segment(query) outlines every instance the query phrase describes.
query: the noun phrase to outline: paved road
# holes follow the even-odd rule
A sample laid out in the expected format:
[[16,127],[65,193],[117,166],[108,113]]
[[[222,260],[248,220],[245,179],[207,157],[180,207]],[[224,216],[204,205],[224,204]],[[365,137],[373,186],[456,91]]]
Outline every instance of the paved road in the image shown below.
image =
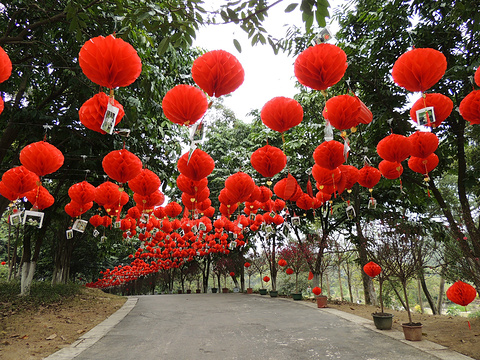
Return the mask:
[[[313,304],[263,296],[230,293],[232,294],[197,294],[140,296],[137,303],[124,319],[93,345],[74,358],[80,360],[181,359],[273,359],[277,360],[292,359],[332,359],[399,360],[418,359],[427,360],[439,358],[388,336],[337,316],[330,310],[317,308]],[[452,359],[451,355],[441,358]]]

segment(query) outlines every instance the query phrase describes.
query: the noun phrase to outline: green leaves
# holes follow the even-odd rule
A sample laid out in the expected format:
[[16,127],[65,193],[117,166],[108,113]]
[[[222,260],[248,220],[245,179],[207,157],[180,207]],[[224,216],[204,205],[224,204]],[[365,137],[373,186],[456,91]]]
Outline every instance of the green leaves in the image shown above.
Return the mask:
[[242,51],[241,45],[240,44],[238,40],[237,39],[233,39],[233,43],[238,52],[241,53]]
[[286,9],[285,8],[285,13],[289,13],[296,9],[298,5],[298,3],[293,3],[289,5],[288,5]]

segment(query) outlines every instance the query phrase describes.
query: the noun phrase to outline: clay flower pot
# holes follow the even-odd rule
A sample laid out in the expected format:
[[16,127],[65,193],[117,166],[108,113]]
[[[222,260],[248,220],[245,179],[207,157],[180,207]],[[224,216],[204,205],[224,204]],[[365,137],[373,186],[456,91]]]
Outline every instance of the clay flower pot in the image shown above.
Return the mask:
[[253,293],[253,289],[251,288],[247,288],[247,294],[252,294]]
[[402,325],[405,339],[411,341],[421,341],[422,339],[422,326],[424,326],[420,323],[403,323]]
[[228,293],[229,291],[229,289],[227,288],[222,288],[222,293]]
[[320,295],[316,297],[317,302],[317,307],[320,308],[326,308],[327,306],[327,296],[322,295]]

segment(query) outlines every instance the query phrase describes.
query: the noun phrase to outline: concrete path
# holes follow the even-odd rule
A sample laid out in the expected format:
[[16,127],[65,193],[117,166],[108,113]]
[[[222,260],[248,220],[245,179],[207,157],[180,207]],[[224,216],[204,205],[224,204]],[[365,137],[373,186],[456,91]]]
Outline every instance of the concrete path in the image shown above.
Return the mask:
[[287,359],[400,360],[416,359],[428,360],[435,359],[464,360],[469,358],[428,341],[410,342],[403,340],[403,333],[394,330],[380,331],[375,329],[372,321],[332,309],[317,309],[314,303],[256,295],[232,294],[198,294],[141,296],[137,298],[130,298],[120,310],[69,347],[49,356],[48,360],[76,360],[187,359],[269,359],[282,360]]

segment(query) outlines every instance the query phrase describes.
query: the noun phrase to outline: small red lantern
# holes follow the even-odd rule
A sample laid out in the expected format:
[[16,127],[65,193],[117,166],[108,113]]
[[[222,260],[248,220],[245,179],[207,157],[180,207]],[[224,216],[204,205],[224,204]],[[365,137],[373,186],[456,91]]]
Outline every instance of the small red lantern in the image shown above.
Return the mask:
[[247,200],[254,189],[255,185],[254,181],[250,176],[245,173],[241,172],[237,172],[226,179],[225,183],[225,187],[233,197],[235,200],[235,202],[243,202]]
[[38,187],[24,194],[24,195],[33,206],[34,209],[43,210],[53,205],[55,200],[53,196],[49,193],[47,189],[42,186],[38,186]]
[[333,97],[328,100],[325,105],[325,113],[331,125],[338,130],[346,130],[357,126],[360,122],[359,114],[365,108],[361,107],[359,99],[355,96],[351,96],[347,94]]
[[165,214],[170,217],[172,218],[176,217],[181,214],[182,210],[182,207],[176,202],[169,202],[164,208]]
[[437,136],[433,133],[429,132],[417,131],[409,136],[408,138],[411,144],[411,155],[417,157],[422,158],[426,158],[431,154],[438,148],[439,140]]
[[264,283],[265,282],[269,282],[270,281],[270,277],[266,276],[263,278]]
[[142,196],[148,196],[160,188],[161,182],[159,178],[155,173],[148,169],[142,169],[138,175],[132,179],[127,182],[131,190],[138,194]]
[[474,287],[469,284],[465,283],[461,281],[456,281],[446,292],[447,298],[451,301],[457,304],[462,306],[466,306],[474,300],[476,296],[476,291]]
[[44,141],[39,141],[28,145],[23,148],[20,153],[20,162],[29,170],[41,177],[56,171],[64,164],[64,157],[61,151],[54,146]]
[[286,156],[281,149],[271,146],[267,144],[267,145],[258,149],[252,153],[251,158],[251,163],[253,168],[263,176],[267,178],[271,178],[277,174],[285,168],[287,160]]
[[278,261],[278,265],[282,267],[283,267],[287,265],[287,261],[285,259],[281,259]]
[[380,157],[385,160],[392,162],[396,162],[400,163],[406,159],[411,155],[411,144],[410,139],[402,135],[396,134],[391,134],[381,140],[377,145],[377,152]]
[[3,181],[0,181],[0,195],[1,195],[11,201],[15,201],[21,194],[19,194],[11,190],[5,185]]
[[125,149],[120,150],[116,150],[111,152],[105,156],[102,162],[102,166],[106,174],[112,179],[117,181],[121,183],[125,183],[139,175],[142,170],[142,162],[136,155]]
[[286,274],[288,275],[292,275],[294,272],[295,271],[291,268],[287,268],[286,270]]
[[402,174],[403,172],[403,167],[400,163],[396,162],[392,162],[385,160],[384,160],[379,163],[379,169],[382,175],[386,178],[391,180],[399,178]]
[[286,178],[282,179],[275,184],[274,189],[275,194],[286,201],[288,200],[295,201],[303,194],[303,192],[295,178],[289,174]]
[[461,102],[459,107],[459,111],[462,116],[465,120],[470,122],[470,124],[480,124],[480,90],[474,90],[468,94]]
[[245,262],[244,267],[249,268],[251,265],[249,262]]
[[415,102],[410,111],[410,117],[414,122],[418,123],[416,113],[417,110],[428,107],[433,107],[435,115],[435,122],[424,124],[428,126],[438,127],[451,113],[453,109],[453,101],[448,97],[444,95],[436,93],[429,93],[431,94],[426,94]]
[[309,270],[308,280],[312,280],[314,277],[313,273],[310,271]]
[[316,295],[317,296],[319,296],[320,295],[322,291],[321,288],[317,287],[315,287],[312,289],[312,293]]
[[189,160],[189,152],[182,155],[178,161],[177,166],[180,172],[189,178],[195,181],[199,181],[204,178],[211,174],[215,166],[214,161],[207,153],[197,148],[193,152]]
[[19,196],[22,194],[35,188],[40,181],[38,176],[34,173],[30,171],[24,166],[19,166],[8,170],[3,174],[2,179],[2,183],[12,192]]
[[435,169],[439,162],[439,158],[436,154],[432,153],[427,158],[421,158],[413,156],[409,159],[408,164],[409,168],[413,171],[424,175],[428,178],[428,173]]
[[82,181],[73,185],[69,188],[68,193],[71,199],[77,203],[82,204],[88,203],[95,200],[95,187],[86,181]]
[[96,228],[101,225],[103,225],[103,219],[100,215],[96,214],[97,215],[93,215],[89,220],[90,224]]
[[345,187],[347,190],[352,188],[355,183],[357,183],[359,174],[359,170],[355,167],[351,165],[341,165],[338,167],[342,173],[342,177],[345,177]]
[[198,192],[202,191],[208,184],[208,180],[206,177],[199,180],[200,181],[195,181],[189,178],[183,174],[181,174],[177,177],[176,184],[180,191],[190,194],[195,194]]
[[121,197],[121,192],[118,185],[108,181],[101,184],[96,188],[95,193],[95,202],[100,206],[107,204],[118,204]]
[[337,141],[333,140],[329,141],[325,141],[318,146],[314,151],[313,156],[315,163],[321,167],[331,170],[337,169],[336,168],[345,162],[344,151],[344,145]]
[[359,170],[359,174],[358,183],[362,186],[368,188],[369,190],[373,188],[379,181],[381,178],[381,172],[377,169],[367,164],[363,167],[363,168]]
[[154,192],[146,196],[142,196],[136,193],[133,195],[134,200],[139,207],[144,209],[148,209],[152,208],[156,206],[160,206],[164,203],[165,198],[164,194],[159,190],[157,190]]
[[10,59],[7,53],[0,46],[0,83],[4,82],[5,81],[11,76],[12,68],[12,64]]
[[307,194],[303,194],[296,202],[297,207],[298,207],[303,210],[307,211],[313,208],[315,204],[315,201],[316,199]]
[[235,276],[235,272],[230,272],[230,276],[233,277]]
[[103,92],[100,92],[89,99],[80,107],[79,112],[79,119],[85,127],[91,130],[98,132],[102,134],[106,134],[106,132],[101,129],[101,124],[102,125],[109,101],[113,101],[113,105],[119,109],[117,116],[115,120],[115,126],[119,124],[125,114],[123,107],[117,100],[109,98],[109,96]]
[[261,119],[264,125],[273,130],[282,133],[299,124],[300,124],[303,119],[303,108],[296,100],[285,97],[275,97],[267,102],[263,107],[261,111]]
[[165,116],[172,122],[181,125],[188,126],[193,124],[203,117],[208,107],[208,101],[205,94],[199,89],[190,85],[177,85],[166,93],[166,94],[162,101],[162,106]]
[[366,274],[370,277],[373,278],[380,274],[382,270],[380,266],[374,262],[372,261],[370,261],[370,262],[365,265],[364,265],[363,269]]

